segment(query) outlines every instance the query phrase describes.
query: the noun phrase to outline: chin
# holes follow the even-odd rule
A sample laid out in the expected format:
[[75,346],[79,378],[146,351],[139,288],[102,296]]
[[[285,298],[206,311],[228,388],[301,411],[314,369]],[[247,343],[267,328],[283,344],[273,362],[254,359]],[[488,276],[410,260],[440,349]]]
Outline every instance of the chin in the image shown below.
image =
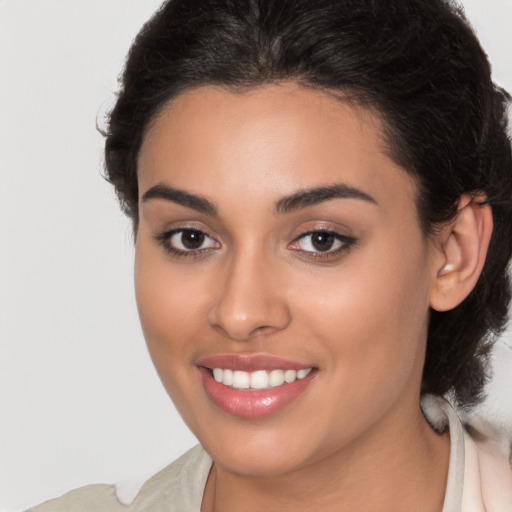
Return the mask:
[[322,449],[322,435],[318,433],[316,435],[294,418],[290,421],[278,422],[276,418],[268,422],[258,422],[243,420],[232,420],[225,424],[214,428],[215,422],[210,423],[208,430],[200,429],[196,434],[202,445],[212,458],[216,464],[225,470],[237,475],[265,478],[274,477],[296,471],[312,463],[316,458],[321,457]]
[[231,473],[242,476],[264,478],[271,478],[295,471],[306,465],[306,461],[299,456],[300,452],[292,453],[291,447],[277,447],[270,445],[264,445],[260,444],[251,448],[247,448],[240,450],[235,449],[218,451],[214,449],[212,452],[208,450],[214,461],[218,466]]

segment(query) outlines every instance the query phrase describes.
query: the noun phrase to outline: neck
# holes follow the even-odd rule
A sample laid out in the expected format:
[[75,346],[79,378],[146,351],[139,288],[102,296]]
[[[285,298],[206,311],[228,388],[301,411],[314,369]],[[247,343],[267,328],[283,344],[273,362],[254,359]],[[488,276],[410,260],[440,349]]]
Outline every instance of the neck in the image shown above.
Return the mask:
[[418,405],[414,412],[398,423],[396,415],[385,419],[348,446],[303,468],[286,474],[254,477],[232,473],[215,464],[206,487],[202,508],[203,512],[216,512],[276,510],[297,512],[315,510],[343,512],[357,510],[361,512],[397,512],[402,511],[440,512],[445,492],[449,458],[449,434],[438,435],[432,430],[424,418]]

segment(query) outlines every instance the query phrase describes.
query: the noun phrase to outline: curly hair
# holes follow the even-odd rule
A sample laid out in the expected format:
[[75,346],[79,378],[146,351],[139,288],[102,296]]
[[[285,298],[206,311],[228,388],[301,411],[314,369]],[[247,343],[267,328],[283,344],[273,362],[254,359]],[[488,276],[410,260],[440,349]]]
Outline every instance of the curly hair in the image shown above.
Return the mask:
[[494,228],[485,266],[474,291],[456,308],[445,313],[431,310],[422,391],[442,395],[451,392],[460,405],[470,407],[480,400],[486,379],[489,350],[505,325],[510,297],[510,286],[507,268],[512,253],[512,161],[510,140],[507,135],[507,94],[492,83],[488,60],[460,7],[448,0],[229,0],[171,0],[164,3],[138,34],[129,52],[120,83],[119,97],[107,120],[105,155],[106,178],[114,185],[124,212],[132,218],[135,234],[138,226],[137,157],[148,125],[170,100],[189,88],[211,84],[239,89],[292,80],[306,87],[339,92],[378,112],[384,121],[390,156],[418,181],[419,194],[417,201],[418,219],[426,236],[455,216],[461,194],[483,193],[492,209]]

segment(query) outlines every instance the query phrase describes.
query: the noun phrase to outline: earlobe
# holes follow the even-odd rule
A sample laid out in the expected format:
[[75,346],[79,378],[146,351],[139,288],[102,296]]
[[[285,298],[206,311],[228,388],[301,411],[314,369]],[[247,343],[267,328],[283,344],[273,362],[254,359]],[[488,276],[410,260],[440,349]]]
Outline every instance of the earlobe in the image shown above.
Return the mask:
[[439,235],[437,254],[435,259],[433,284],[430,296],[430,306],[434,309],[440,311],[446,311],[454,308],[467,297],[476,284],[483,268],[493,227],[492,214],[490,206],[484,203],[485,196],[479,195],[465,195],[460,198],[458,212],[454,220],[444,226]]
[[438,275],[440,277],[449,273],[455,270],[455,265],[452,263],[447,263],[444,267],[439,270]]

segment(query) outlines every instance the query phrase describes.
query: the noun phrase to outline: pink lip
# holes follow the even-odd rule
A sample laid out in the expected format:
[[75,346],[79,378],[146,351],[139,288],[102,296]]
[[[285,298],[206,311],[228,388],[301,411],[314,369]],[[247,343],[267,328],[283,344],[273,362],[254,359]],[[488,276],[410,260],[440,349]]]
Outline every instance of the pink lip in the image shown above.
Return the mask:
[[289,369],[297,370],[310,368],[312,365],[298,363],[292,361],[269,355],[257,354],[220,354],[199,359],[196,364],[210,369],[219,368],[245,371],[249,372],[259,370],[263,370],[270,371],[276,369],[290,370]]
[[304,378],[289,384],[261,390],[254,390],[250,389],[242,390],[228,387],[216,381],[210,372],[209,368],[218,368],[248,371],[282,369],[304,369],[312,367],[270,356],[261,356],[219,355],[201,359],[198,365],[204,388],[208,396],[214,404],[222,410],[235,416],[247,418],[257,418],[273,414],[288,405],[304,393],[318,372],[314,370]]

